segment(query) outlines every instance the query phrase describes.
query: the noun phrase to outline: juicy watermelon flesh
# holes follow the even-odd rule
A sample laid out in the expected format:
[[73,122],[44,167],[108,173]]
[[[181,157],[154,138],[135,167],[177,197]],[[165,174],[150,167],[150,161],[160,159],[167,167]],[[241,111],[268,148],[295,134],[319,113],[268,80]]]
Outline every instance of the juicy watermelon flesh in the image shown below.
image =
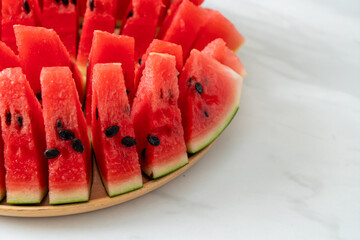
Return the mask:
[[245,43],[245,39],[239,32],[233,24],[218,11],[209,9],[206,9],[206,18],[207,18],[206,22],[202,27],[197,36],[197,38],[193,46],[194,49],[202,50],[209,43],[217,38],[221,38],[225,41],[227,45],[231,50],[236,51]]
[[78,20],[77,16],[76,7],[71,0],[66,6],[60,1],[59,3],[53,0],[44,0],[42,15],[42,26],[48,28],[53,29],[57,33],[64,44],[70,55],[74,60],[76,56],[76,47],[78,35]]
[[77,2],[78,11],[79,15],[79,18],[83,18],[87,7],[87,1],[89,0],[76,0]]
[[[208,145],[222,132],[232,119],[238,109],[241,91],[242,81],[242,77],[228,67],[207,56],[196,50],[192,50],[191,54],[185,64],[184,69],[179,79],[179,86],[180,92],[179,105],[181,109],[183,124],[185,132],[185,140],[188,152],[195,153],[199,151]],[[196,89],[196,84],[201,84],[202,88],[202,95]]]
[[[4,159],[4,145],[1,135],[0,136],[0,203],[3,198],[4,198],[5,194],[5,176]],[[0,128],[1,130],[1,126],[0,124]],[[1,121],[0,123],[1,125]]]
[[[47,149],[57,149],[61,152],[56,158],[48,160],[49,164],[49,194],[50,204],[56,204],[86,201],[89,199],[89,195],[91,172],[91,152],[85,119],[82,112],[71,71],[68,67],[47,67],[42,69],[41,76],[43,110],[45,125]],[[83,153],[76,152],[71,145],[71,140],[61,140],[57,132],[62,129],[69,130],[75,134],[75,138],[79,139],[83,143],[84,149]],[[62,126],[58,127],[59,119]]]
[[[15,25],[14,27],[19,53],[20,61],[31,87],[35,93],[41,93],[40,78],[40,72],[43,67],[62,66],[66,66],[74,69],[74,75],[78,74],[73,66],[67,51],[56,32],[50,29],[38,27]],[[76,77],[76,85],[80,96],[83,96],[84,88],[84,84],[81,78]]]
[[26,12],[24,6],[24,0],[2,0],[2,8],[1,41],[5,42],[17,55],[18,51],[16,44],[14,32],[13,25],[18,24],[31,26],[35,26],[39,24],[40,10],[37,0],[27,0],[29,4],[30,10],[29,14]]
[[96,30],[100,30],[108,32],[113,33],[115,29],[115,18],[113,14],[113,10],[115,6],[113,1],[105,0],[98,0],[94,2],[94,7],[92,11],[88,4],[85,14],[82,30],[79,45],[78,53],[77,58],[77,62],[80,68],[85,76],[86,71],[86,67],[89,55],[91,48],[93,36],[93,32]]
[[40,105],[36,98],[20,68],[10,68],[3,70],[0,74],[0,95],[2,100],[0,104],[2,135],[4,142],[4,154],[6,174],[7,203],[17,203],[21,204],[40,203],[44,196],[47,190],[47,163],[43,154],[46,148],[44,128],[44,123]]
[[151,1],[145,0],[132,0],[133,14],[131,17],[127,18],[127,20],[122,31],[123,35],[134,37],[135,41],[135,59],[139,59],[145,52],[155,35],[162,7],[162,0],[155,0]]
[[131,2],[131,0],[117,0],[117,10],[116,19],[122,21],[126,16],[127,10]]
[[[180,111],[177,105],[178,93],[176,62],[175,57],[168,54],[151,53],[148,58],[145,64],[145,68],[133,106],[132,113],[132,118],[134,122],[135,133],[138,141],[137,148],[140,158],[142,169],[147,175],[153,178],[157,178],[167,174],[187,164],[188,162],[184,140]],[[148,135],[157,137],[160,141],[160,145],[156,146],[150,144],[148,140]]]
[[[136,146],[127,147],[122,144],[122,139],[128,136],[135,139],[135,135],[133,125],[130,116],[130,107],[127,96],[121,64],[117,63],[110,63],[106,64],[96,64],[93,70],[93,91],[92,100],[93,98],[92,113],[93,118],[92,125],[92,140],[97,162],[106,190],[110,196],[114,196],[137,189],[142,187],[142,176],[138,156],[136,150]],[[105,136],[106,129],[112,126],[118,126],[120,130],[115,136],[110,138]]]
[[183,0],[179,6],[168,28],[164,34],[160,39],[174,43],[182,46],[183,54],[183,58],[186,59],[189,53],[199,31],[205,20],[205,13],[203,9],[195,5],[188,0]]
[[209,43],[201,52],[208,56],[213,58],[223,64],[231,68],[240,75],[244,78],[246,75],[246,71],[243,64],[242,63],[236,54],[226,46],[226,42],[220,38],[218,38]]
[[14,54],[14,52],[4,43],[0,41],[0,71],[1,71],[6,68],[20,67],[20,64],[18,56]]
[[92,97],[92,74],[93,66],[98,63],[122,63],[122,67],[125,78],[126,89],[128,90],[130,100],[131,102],[135,94],[134,87],[134,40],[132,37],[122,36],[101,31],[94,31],[94,38],[90,55],[89,60],[89,64],[87,77],[86,96],[86,117],[88,125],[90,125],[92,118],[91,113]]
[[183,64],[182,49],[179,45],[160,40],[156,39],[154,39],[139,62],[136,66],[135,75],[134,86],[135,84],[135,93],[137,89],[141,78],[142,77],[142,73],[145,67],[145,63],[148,57],[151,52],[164,53],[166,53],[175,56],[176,60],[176,67],[179,73],[180,72],[182,71]]

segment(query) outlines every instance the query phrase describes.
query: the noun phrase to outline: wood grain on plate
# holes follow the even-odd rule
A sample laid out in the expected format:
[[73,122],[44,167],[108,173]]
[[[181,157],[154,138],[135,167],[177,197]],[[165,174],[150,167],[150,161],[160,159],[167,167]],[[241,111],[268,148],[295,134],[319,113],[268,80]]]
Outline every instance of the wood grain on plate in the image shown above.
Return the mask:
[[12,205],[6,204],[6,198],[0,205],[0,215],[6,216],[27,217],[41,217],[60,216],[69,215],[88,212],[97,210],[112,206],[134,199],[152,191],[169,182],[184,172],[192,166],[210,149],[213,144],[211,145],[189,158],[189,164],[166,176],[159,179],[153,180],[143,177],[144,184],[142,188],[122,195],[117,196],[112,198],[108,197],[103,186],[96,167],[94,169],[93,181],[90,200],[84,203],[79,203],[59,205],[50,205],[48,202],[48,196],[40,205]]

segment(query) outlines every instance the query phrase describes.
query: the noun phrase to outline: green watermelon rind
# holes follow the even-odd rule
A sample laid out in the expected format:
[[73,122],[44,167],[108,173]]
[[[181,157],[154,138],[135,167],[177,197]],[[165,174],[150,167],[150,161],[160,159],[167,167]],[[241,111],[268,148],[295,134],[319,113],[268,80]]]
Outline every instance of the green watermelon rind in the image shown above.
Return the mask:
[[[188,158],[186,153],[183,154],[185,155],[178,158],[174,158],[178,160],[175,160],[171,161],[174,162],[181,162],[181,164],[177,165],[173,164],[169,165],[171,166],[175,165],[175,167],[170,167],[165,170],[161,171],[161,173],[156,175],[153,174],[153,171],[151,171],[151,174],[148,173],[144,171],[144,174],[150,178],[153,179],[158,179],[171,173],[174,172],[183,167],[189,163]],[[181,159],[179,160],[177,159]]]
[[[32,204],[40,204],[45,196],[47,191],[48,190],[40,190],[42,191],[38,191],[34,194],[35,193],[29,194],[23,194],[23,192],[22,190],[20,194],[18,194],[13,191],[10,193],[8,193],[6,201],[9,204],[25,204],[23,205]],[[20,197],[16,197],[12,195],[17,195]]]
[[187,163],[183,164],[176,168],[168,171],[158,176],[155,176],[151,178],[153,179],[158,179],[169,174],[178,170],[187,165],[189,162],[185,162]]
[[112,197],[110,198],[114,197],[124,194],[137,190],[143,187],[143,184],[141,184],[141,185],[133,187],[121,192],[114,194],[111,195],[107,192],[109,196],[110,197]]
[[[80,203],[89,201],[90,193],[89,191],[89,195],[88,193],[87,197],[82,197],[84,196],[78,197],[68,198],[64,198],[60,200],[55,200],[55,201],[50,198],[50,202],[48,202],[52,205],[58,205],[72,203]],[[69,195],[65,193],[64,196],[68,196]]]

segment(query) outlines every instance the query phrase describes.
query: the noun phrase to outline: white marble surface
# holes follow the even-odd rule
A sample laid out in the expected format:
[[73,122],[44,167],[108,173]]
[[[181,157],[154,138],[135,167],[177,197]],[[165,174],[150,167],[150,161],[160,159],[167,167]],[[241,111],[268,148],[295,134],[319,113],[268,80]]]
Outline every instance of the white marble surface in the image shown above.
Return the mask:
[[360,240],[360,0],[272,0],[268,1],[254,0],[206,0],[207,6],[219,9],[232,20],[246,37],[248,41],[239,54],[247,68],[248,76],[245,83],[240,111],[232,123],[222,135],[211,151],[198,163],[183,175],[160,189],[140,198],[112,208],[81,215],[46,219],[27,219],[0,217],[0,239],[189,239],[237,239],[256,240],[260,239],[289,240]]

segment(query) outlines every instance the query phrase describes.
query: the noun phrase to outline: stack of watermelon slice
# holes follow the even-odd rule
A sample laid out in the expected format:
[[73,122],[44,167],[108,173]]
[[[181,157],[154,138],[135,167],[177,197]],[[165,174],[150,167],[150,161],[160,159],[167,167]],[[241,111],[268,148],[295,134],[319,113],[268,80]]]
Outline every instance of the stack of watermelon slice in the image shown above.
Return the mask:
[[1,0],[0,85],[0,202],[5,196],[8,204],[38,204],[48,193],[50,204],[59,204],[88,201],[91,193],[92,158],[94,158],[107,193],[111,197],[141,188],[145,177],[156,179],[175,171],[188,163],[188,156],[198,153],[216,139],[230,122],[238,110],[242,84],[247,71],[235,53],[246,41],[230,21],[217,11],[201,7],[203,0],[81,0]]

